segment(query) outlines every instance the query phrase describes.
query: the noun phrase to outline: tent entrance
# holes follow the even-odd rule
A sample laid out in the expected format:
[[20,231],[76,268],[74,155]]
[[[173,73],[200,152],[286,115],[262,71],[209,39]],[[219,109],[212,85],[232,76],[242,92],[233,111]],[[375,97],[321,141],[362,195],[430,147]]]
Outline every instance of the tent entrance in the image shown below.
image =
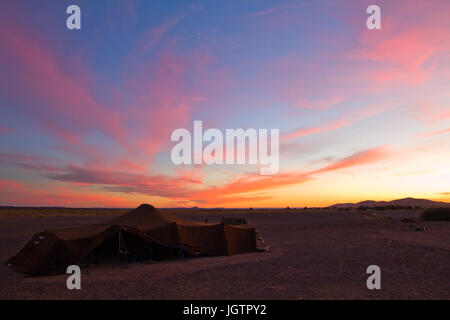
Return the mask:
[[120,227],[119,229],[97,246],[82,263],[85,264],[97,264],[108,263],[118,261],[123,261],[127,262],[153,260],[160,260],[169,253],[168,249],[157,243],[152,241],[146,241],[137,235],[123,230]]

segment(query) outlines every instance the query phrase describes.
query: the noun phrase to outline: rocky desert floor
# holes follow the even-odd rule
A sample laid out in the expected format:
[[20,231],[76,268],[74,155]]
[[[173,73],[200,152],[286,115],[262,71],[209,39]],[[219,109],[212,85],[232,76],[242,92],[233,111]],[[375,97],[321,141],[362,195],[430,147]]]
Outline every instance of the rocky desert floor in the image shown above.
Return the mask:
[[[81,290],[67,290],[66,284],[67,275],[31,278],[11,271],[5,264],[7,259],[17,253],[36,231],[79,226],[104,221],[119,213],[95,215],[87,214],[57,215],[5,214],[0,217],[0,298],[5,299],[450,299],[450,222],[415,222],[411,224],[428,228],[423,232],[409,231],[410,223],[400,222],[404,218],[418,219],[421,210],[347,211],[318,209],[292,210],[229,210],[208,211],[176,210],[174,214],[187,219],[203,221],[206,216],[209,222],[218,222],[222,216],[236,216],[243,217],[260,232],[271,247],[272,251],[230,256],[191,258],[184,262],[176,260],[166,261],[104,264],[82,269]],[[366,286],[368,265],[378,265],[381,269],[381,290],[368,290]]]

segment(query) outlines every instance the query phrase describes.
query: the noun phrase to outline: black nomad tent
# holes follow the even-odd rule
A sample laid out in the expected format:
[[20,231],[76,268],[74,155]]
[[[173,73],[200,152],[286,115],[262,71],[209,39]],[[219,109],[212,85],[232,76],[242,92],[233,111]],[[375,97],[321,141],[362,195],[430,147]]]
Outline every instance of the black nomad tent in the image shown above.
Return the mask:
[[20,252],[8,260],[7,264],[12,270],[32,276],[47,275],[64,273],[68,265],[79,264],[93,256],[99,257],[105,256],[119,259],[123,255],[132,255],[138,257],[158,255],[165,250],[178,248],[195,255],[201,254],[210,255],[230,255],[256,251],[256,230],[246,224],[240,225],[232,225],[224,223],[211,224],[189,221],[178,218],[157,210],[152,205],[144,204],[137,208],[115,218],[102,223],[75,228],[46,231],[36,233]]

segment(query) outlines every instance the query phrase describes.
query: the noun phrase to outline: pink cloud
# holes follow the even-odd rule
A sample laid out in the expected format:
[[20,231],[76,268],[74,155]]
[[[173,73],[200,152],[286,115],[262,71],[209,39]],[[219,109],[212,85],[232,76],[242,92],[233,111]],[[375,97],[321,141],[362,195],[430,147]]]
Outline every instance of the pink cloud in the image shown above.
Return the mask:
[[373,37],[373,33],[365,30],[362,35],[361,40],[363,48],[350,55],[355,58],[375,61],[380,62],[387,62],[396,65],[414,69],[420,67],[435,54],[448,48],[441,43],[442,39],[449,38],[448,33],[443,30],[424,27],[419,28],[407,29],[398,34],[391,36],[392,32],[386,31],[383,33],[385,37],[377,41]]
[[172,176],[160,174],[136,174],[122,171],[100,168],[87,168],[71,165],[62,169],[58,172],[46,174],[49,179],[69,183],[80,183],[90,185],[97,185],[102,187],[106,191],[111,192],[132,193],[175,198],[182,197],[194,185],[201,184],[201,180],[197,180],[186,176]]
[[[0,38],[5,57],[5,61],[14,66],[14,72],[9,71],[9,82],[11,78],[21,82],[21,86],[11,86],[3,81],[4,94],[21,102],[23,106],[27,107],[27,111],[48,125],[48,117],[57,116],[64,122],[64,126],[52,131],[53,134],[61,134],[63,140],[67,142],[67,137],[74,134],[70,131],[74,129],[77,135],[83,134],[87,128],[101,130],[111,136],[121,140],[123,136],[123,130],[118,119],[112,111],[98,103],[86,88],[78,81],[65,74],[57,63],[55,58],[45,46],[39,42],[37,37],[26,33],[19,27],[15,26],[12,33],[12,26],[0,29]],[[35,105],[39,100],[40,109]],[[22,94],[26,91],[27,95]]]
[[12,129],[0,126],[0,134],[9,134],[13,132],[13,130]]
[[163,35],[176,26],[182,18],[182,16],[178,16],[167,21],[161,25],[151,28],[141,39],[135,50],[137,50],[142,53],[160,42]]
[[[359,46],[346,54],[348,58],[376,63],[366,70],[365,76],[368,80],[372,79],[374,88],[386,87],[395,84],[406,86],[416,86],[426,83],[433,75],[450,51],[450,34],[445,22],[448,18],[446,12],[450,10],[449,1],[411,2],[391,2],[383,6],[384,11],[382,29],[374,31],[362,28],[359,37]],[[409,17],[415,17],[413,22]]]
[[10,165],[18,167],[25,169],[35,170],[43,172],[51,172],[59,170],[49,164],[50,160],[46,158],[46,159],[40,157],[22,154],[10,153],[0,153],[0,164]]
[[4,164],[28,170],[31,173],[35,173],[52,181],[62,182],[74,186],[97,186],[105,192],[112,192],[158,196],[173,198],[179,198],[186,194],[191,188],[202,184],[202,176],[201,168],[179,168],[174,175],[170,175],[147,172],[147,170],[131,170],[127,167],[114,166],[102,166],[98,163],[81,165],[51,165],[52,159],[20,154],[4,153],[0,153],[0,164]]
[[337,97],[329,98],[324,100],[320,100],[312,101],[302,97],[294,100],[291,104],[291,105],[295,107],[306,108],[312,110],[317,110],[322,111],[327,110],[340,103],[346,100],[342,97]]
[[0,190],[6,191],[7,190],[11,190],[20,191],[26,188],[25,187],[23,184],[22,184],[16,181],[9,179],[0,179]]
[[438,135],[446,133],[449,133],[450,132],[450,128],[446,128],[446,129],[439,130],[423,133],[425,134],[421,134],[422,137],[429,137]]
[[339,120],[335,121],[332,121],[334,122],[328,124],[310,127],[306,128],[302,128],[298,129],[286,134],[283,134],[281,138],[282,142],[288,140],[301,137],[308,135],[327,132],[330,131],[346,126],[350,123],[349,122],[345,120]]
[[450,111],[448,105],[439,105],[427,103],[420,104],[416,115],[416,119],[420,121],[428,124],[433,125],[440,122],[445,121],[450,119]]
[[5,205],[28,206],[75,206],[98,207],[133,207],[138,204],[126,197],[119,197],[116,195],[111,195],[100,194],[93,192],[77,192],[72,189],[68,190],[63,188],[53,188],[39,189],[23,183],[11,180],[0,179],[0,204]]
[[369,118],[375,115],[380,114],[387,111],[392,109],[392,105],[386,104],[380,105],[376,103],[370,103],[363,107],[358,109],[352,109],[349,111],[344,112],[334,119],[328,121],[323,124],[318,125],[304,128],[300,128],[287,133],[282,133],[281,138],[282,148],[290,140],[301,137],[314,134],[324,133],[346,127],[364,119]]
[[172,43],[159,50],[155,61],[140,66],[140,72],[131,72],[136,67],[128,64],[124,65],[126,88],[132,94],[132,101],[126,105],[127,112],[123,114],[123,121],[129,124],[131,132],[128,142],[128,148],[132,148],[133,154],[144,154],[148,158],[159,152],[166,150],[169,146],[171,133],[174,129],[192,126],[192,113],[200,109],[211,98],[216,99],[234,83],[224,74],[222,69],[217,69],[215,65],[215,59],[208,55],[197,52],[188,56],[179,54]]

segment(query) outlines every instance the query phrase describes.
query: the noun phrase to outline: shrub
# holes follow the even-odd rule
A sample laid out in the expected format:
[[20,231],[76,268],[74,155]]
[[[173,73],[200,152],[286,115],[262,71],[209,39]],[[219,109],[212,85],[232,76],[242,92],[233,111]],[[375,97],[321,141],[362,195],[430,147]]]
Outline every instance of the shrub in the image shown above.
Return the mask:
[[450,208],[433,208],[431,209],[425,210],[420,217],[422,221],[450,221]]

